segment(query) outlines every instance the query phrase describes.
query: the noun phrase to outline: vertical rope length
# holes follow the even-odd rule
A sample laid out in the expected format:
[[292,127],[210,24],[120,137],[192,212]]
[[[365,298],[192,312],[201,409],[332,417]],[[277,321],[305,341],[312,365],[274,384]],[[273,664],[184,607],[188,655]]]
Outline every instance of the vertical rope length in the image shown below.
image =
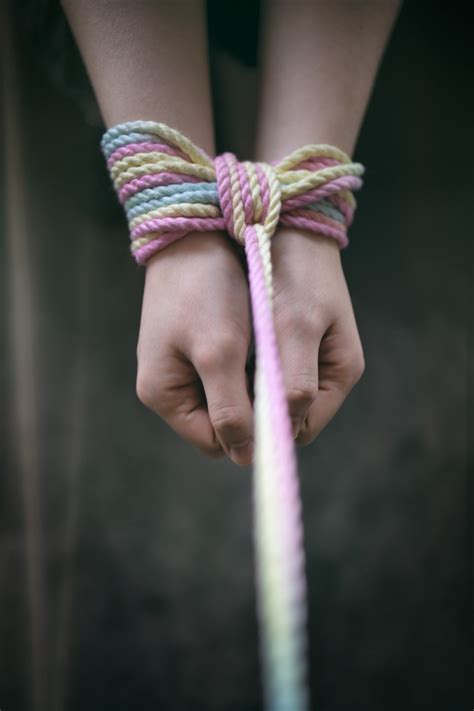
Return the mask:
[[271,308],[271,269],[264,269],[269,237],[262,227],[249,227],[246,236],[246,245],[256,345],[257,365],[255,410],[256,426],[254,486],[254,536],[256,555],[257,586],[266,707],[275,711],[302,710],[308,708],[306,670],[306,594],[301,516],[295,455],[287,406],[277,348]]
[[306,711],[309,707],[307,670],[306,605],[303,534],[296,457],[273,319],[271,239],[279,224],[304,229],[336,239],[341,249],[347,245],[347,229],[351,224],[356,204],[351,191],[361,188],[364,168],[335,147],[326,145],[306,145],[275,164],[241,162],[231,153],[225,153],[213,159],[179,132],[165,125],[149,121],[137,121],[118,125],[106,131],[101,144],[114,185],[129,220],[132,253],[138,263],[145,264],[151,255],[192,231],[224,230],[246,249],[256,351],[255,399],[254,526],[257,596],[265,704],[267,711]]

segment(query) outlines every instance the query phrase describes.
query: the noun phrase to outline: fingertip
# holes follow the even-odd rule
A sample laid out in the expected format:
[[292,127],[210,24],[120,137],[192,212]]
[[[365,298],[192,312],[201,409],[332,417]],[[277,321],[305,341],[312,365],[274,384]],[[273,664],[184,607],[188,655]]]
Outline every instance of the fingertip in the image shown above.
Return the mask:
[[196,449],[201,453],[213,459],[218,459],[223,457],[226,453],[223,448],[221,443],[217,438],[206,408],[202,406],[185,415],[182,414],[178,417],[172,419],[170,423],[174,430],[192,445]]
[[254,446],[253,439],[249,441],[239,445],[234,445],[230,446],[229,451],[229,455],[232,461],[239,466],[244,467],[250,465],[253,461],[254,450]]
[[344,394],[336,388],[321,391],[309,411],[307,416],[304,421],[297,438],[296,443],[300,446],[306,446],[312,443],[321,433],[337,413],[341,406],[345,398]]
[[200,448],[201,452],[203,453],[212,459],[216,459],[215,460],[223,458],[225,456],[225,452],[222,447],[212,449]]
[[292,417],[291,420],[292,435],[294,440],[297,440],[303,425],[303,418],[299,417]]

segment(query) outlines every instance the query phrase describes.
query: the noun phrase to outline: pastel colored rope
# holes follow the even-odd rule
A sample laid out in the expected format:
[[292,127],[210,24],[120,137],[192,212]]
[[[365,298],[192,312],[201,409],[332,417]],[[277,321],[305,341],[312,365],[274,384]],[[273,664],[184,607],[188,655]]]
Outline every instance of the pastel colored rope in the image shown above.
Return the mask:
[[114,185],[129,220],[132,253],[138,263],[143,264],[156,252],[192,231],[225,230],[246,250],[256,350],[255,400],[254,511],[254,540],[256,553],[257,603],[259,620],[266,708],[272,711],[305,711],[309,706],[306,660],[306,592],[303,539],[296,457],[273,320],[272,294],[271,238],[279,225],[301,228],[336,239],[341,249],[348,244],[347,229],[351,224],[356,204],[351,191],[361,188],[364,168],[335,147],[327,145],[306,145],[273,164],[237,160],[235,155],[228,152],[212,158],[179,132],[161,123],[135,121],[114,126],[105,133],[101,144]]

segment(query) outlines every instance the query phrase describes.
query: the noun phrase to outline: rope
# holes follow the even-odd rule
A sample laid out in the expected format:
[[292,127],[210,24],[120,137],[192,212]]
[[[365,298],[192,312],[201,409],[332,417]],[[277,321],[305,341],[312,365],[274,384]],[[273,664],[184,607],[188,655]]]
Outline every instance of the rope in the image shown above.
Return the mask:
[[225,230],[244,248],[247,260],[256,350],[255,400],[254,509],[254,542],[256,554],[257,607],[259,621],[265,704],[268,711],[305,711],[310,706],[307,680],[306,592],[302,522],[296,458],[272,314],[272,287],[271,238],[279,225],[301,228],[334,238],[342,249],[348,244],[347,234],[356,206],[352,191],[361,188],[364,168],[335,147],[328,145],[306,145],[275,163],[240,161],[230,152],[212,158],[179,132],[163,124],[149,121],[136,121],[118,125],[105,132],[101,144],[114,185],[129,220],[132,253],[138,263],[143,264],[156,252],[192,231]]

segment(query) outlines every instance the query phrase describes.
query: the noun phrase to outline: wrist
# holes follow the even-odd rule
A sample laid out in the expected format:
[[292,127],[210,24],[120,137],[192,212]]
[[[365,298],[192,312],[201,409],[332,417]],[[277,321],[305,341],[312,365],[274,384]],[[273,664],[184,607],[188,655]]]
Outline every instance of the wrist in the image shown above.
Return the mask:
[[339,125],[334,121],[315,121],[313,122],[300,124],[292,128],[292,123],[274,127],[270,136],[267,132],[257,140],[255,155],[257,161],[269,163],[280,160],[294,151],[308,144],[326,144],[337,147],[344,152],[351,158],[357,138],[357,133],[345,121]]
[[327,255],[327,260],[337,264],[341,264],[341,250],[339,245],[336,240],[323,234],[316,233],[306,229],[279,226],[276,231],[272,239],[272,243],[274,251],[283,253],[287,259],[291,261],[294,256],[299,256],[305,248],[310,249],[312,253],[317,253],[320,255]]

